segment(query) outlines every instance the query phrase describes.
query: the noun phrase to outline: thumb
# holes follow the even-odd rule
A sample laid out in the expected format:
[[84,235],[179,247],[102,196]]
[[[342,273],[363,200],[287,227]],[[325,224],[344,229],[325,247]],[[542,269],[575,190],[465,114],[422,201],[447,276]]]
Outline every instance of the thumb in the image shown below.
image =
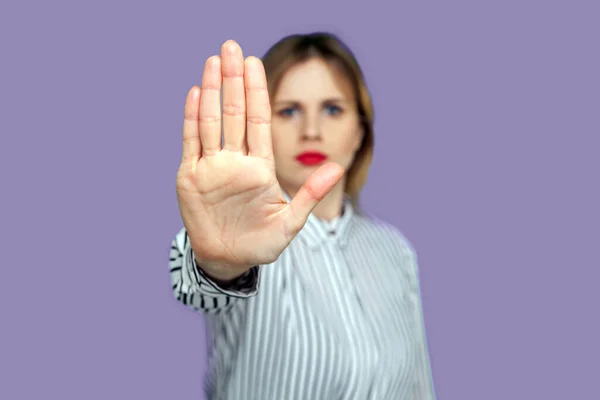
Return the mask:
[[290,225],[299,230],[300,230],[317,204],[325,197],[340,180],[343,176],[345,170],[339,164],[333,163],[327,163],[319,168],[311,174],[297,193],[290,203],[290,209],[293,220]]

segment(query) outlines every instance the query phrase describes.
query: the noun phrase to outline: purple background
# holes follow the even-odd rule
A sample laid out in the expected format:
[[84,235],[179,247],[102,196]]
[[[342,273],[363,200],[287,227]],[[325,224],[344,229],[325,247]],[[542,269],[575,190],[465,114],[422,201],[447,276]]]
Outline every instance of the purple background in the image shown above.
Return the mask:
[[599,320],[598,241],[600,98],[598,1],[458,1],[409,5],[386,0],[359,5],[311,0],[302,2],[98,1],[3,1],[0,10],[0,146],[2,275],[0,281],[0,399],[153,399],[202,398],[202,374],[205,368],[205,338],[202,318],[178,304],[172,295],[168,271],[169,242],[181,226],[175,194],[184,100],[190,86],[200,82],[203,63],[228,38],[238,39],[246,54],[261,55],[276,40],[288,33],[327,30],[337,33],[354,49],[365,71],[376,109],[376,158],[363,200],[368,211],[395,224],[406,234],[419,252],[424,308],[436,389],[439,399],[575,399],[597,397]]

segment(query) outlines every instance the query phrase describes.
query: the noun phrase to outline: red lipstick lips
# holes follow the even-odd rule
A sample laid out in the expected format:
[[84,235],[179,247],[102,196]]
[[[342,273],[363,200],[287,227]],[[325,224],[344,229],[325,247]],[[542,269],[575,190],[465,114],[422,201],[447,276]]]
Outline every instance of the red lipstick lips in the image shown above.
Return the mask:
[[319,164],[326,160],[328,158],[323,154],[319,152],[311,151],[310,152],[306,152],[302,153],[296,157],[297,161],[304,165],[310,166]]

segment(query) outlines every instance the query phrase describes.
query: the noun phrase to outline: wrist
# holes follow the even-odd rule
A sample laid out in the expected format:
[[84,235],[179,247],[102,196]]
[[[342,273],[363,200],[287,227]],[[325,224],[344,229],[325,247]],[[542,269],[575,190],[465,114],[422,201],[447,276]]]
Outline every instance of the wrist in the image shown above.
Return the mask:
[[208,277],[218,283],[230,283],[246,273],[253,266],[241,265],[234,265],[218,262],[204,260],[194,255],[194,260],[197,268],[201,270]]

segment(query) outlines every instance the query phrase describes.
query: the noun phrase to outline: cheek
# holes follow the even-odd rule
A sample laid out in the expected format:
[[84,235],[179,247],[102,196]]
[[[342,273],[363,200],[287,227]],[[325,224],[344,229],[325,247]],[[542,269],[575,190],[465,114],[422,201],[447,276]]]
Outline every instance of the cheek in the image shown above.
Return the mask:
[[360,142],[361,137],[359,128],[356,127],[356,124],[352,123],[347,125],[343,131],[344,133],[339,143],[339,147],[342,152],[350,154],[358,150]]
[[361,128],[356,128],[352,143],[352,151],[357,152],[359,149],[362,141],[363,133]]
[[357,135],[355,131],[356,130],[350,130],[349,133],[345,139],[344,147],[347,152],[350,152],[355,150],[357,141]]
[[293,136],[293,132],[291,132],[289,128],[280,123],[273,123],[271,128],[272,142],[273,147],[274,155],[276,159],[281,158],[285,158],[287,154],[291,152],[291,147],[293,147],[293,142],[291,139]]

